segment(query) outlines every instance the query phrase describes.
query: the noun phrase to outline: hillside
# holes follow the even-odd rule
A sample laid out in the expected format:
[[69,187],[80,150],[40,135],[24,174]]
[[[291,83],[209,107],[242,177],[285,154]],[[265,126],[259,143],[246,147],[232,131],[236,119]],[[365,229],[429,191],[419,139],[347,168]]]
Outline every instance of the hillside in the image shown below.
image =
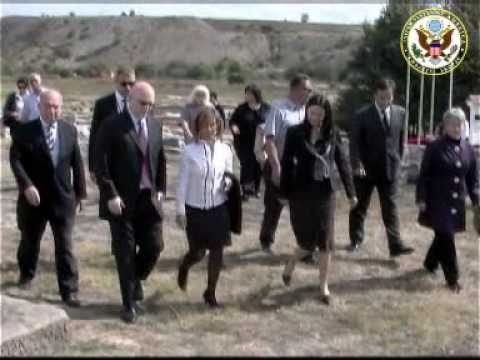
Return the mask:
[[157,70],[174,62],[214,65],[224,58],[234,59],[242,65],[247,65],[257,70],[272,71],[315,64],[336,72],[344,66],[362,33],[361,25],[306,24],[287,22],[223,20],[212,20],[187,17],[168,17],[156,18],[139,16],[81,17],[14,17],[1,18],[3,70],[34,69],[40,70],[54,66],[71,70],[100,63],[113,67],[119,64],[153,64]]

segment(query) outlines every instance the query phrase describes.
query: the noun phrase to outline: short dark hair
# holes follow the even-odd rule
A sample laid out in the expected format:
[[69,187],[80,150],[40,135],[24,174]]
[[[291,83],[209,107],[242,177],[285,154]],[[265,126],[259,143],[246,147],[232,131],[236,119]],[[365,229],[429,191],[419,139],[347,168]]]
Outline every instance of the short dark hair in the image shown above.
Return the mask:
[[208,117],[213,117],[215,121],[217,128],[216,138],[221,138],[224,132],[223,123],[222,119],[220,119],[216,110],[210,106],[203,106],[195,118],[192,131],[195,140],[199,140],[198,139],[200,128],[200,123],[203,118]]
[[309,76],[303,73],[297,73],[291,78],[290,83],[290,89],[296,88],[297,87],[303,83],[309,80]]
[[252,83],[252,84],[247,85],[245,88],[245,94],[248,92],[250,92],[254,97],[257,103],[261,103],[263,101],[261,89],[255,84]]
[[130,67],[121,66],[117,68],[115,72],[115,78],[117,78],[120,76],[128,76],[132,75],[135,76],[135,69]]
[[21,84],[24,84],[22,85],[28,86],[28,78],[24,77],[19,77],[16,82],[17,86]]
[[376,92],[379,90],[383,91],[389,89],[390,89],[393,91],[395,91],[396,84],[395,84],[394,80],[393,80],[389,78],[382,78],[378,80],[377,80],[374,86],[375,93]]
[[305,123],[309,125],[308,116],[308,109],[312,106],[319,106],[323,108],[325,112],[325,116],[323,122],[321,130],[322,138],[328,141],[334,136],[334,132],[333,117],[331,105],[327,97],[324,95],[316,93],[313,93],[309,98],[306,104],[305,109]]

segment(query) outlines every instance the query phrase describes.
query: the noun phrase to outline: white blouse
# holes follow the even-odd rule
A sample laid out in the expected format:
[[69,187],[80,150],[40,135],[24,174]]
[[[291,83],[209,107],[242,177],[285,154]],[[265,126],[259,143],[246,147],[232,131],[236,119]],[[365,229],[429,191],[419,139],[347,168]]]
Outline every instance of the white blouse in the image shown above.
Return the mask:
[[227,198],[225,189],[224,172],[232,172],[233,168],[232,162],[233,158],[232,152],[230,146],[218,140],[213,144],[213,155],[212,148],[206,141],[199,140],[198,142],[193,142],[187,145],[184,149],[177,178],[176,187],[176,213],[180,215],[185,215],[185,205],[202,209],[210,209],[218,206],[226,202]]

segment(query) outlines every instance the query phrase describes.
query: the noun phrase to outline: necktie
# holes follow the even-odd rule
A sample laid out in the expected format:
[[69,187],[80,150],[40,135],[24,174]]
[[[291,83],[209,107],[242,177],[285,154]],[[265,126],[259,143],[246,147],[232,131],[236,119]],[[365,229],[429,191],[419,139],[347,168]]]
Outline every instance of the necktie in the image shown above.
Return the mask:
[[125,113],[127,110],[127,97],[125,97],[127,96],[123,97],[123,106],[122,113]]
[[386,114],[385,110],[382,110],[382,121],[386,132],[389,133],[390,128]]
[[55,142],[54,135],[54,128],[53,130],[54,125],[52,124],[47,126],[46,133],[47,133],[46,140],[49,151],[51,154],[53,151]]
[[138,122],[138,127],[137,142],[141,151],[142,155],[141,164],[141,175],[140,188],[143,189],[148,188],[152,188],[152,186],[149,175],[148,166],[149,168],[148,153],[148,141],[146,136],[145,129],[146,120]]

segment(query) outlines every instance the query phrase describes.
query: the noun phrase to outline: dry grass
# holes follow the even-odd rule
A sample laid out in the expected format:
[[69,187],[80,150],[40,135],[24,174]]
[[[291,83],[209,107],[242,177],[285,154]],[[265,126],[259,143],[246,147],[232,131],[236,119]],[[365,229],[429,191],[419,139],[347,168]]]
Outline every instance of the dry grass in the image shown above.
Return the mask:
[[[120,294],[117,275],[110,251],[110,237],[107,224],[97,219],[98,191],[89,183],[89,197],[83,212],[78,217],[74,232],[75,246],[80,266],[80,290],[84,306],[79,309],[66,309],[71,318],[68,327],[70,340],[64,349],[37,355],[79,355],[83,356],[146,355],[168,356],[219,355],[397,355],[402,356],[425,355],[479,355],[479,302],[478,241],[469,222],[469,230],[456,239],[464,291],[458,295],[451,294],[445,287],[441,271],[435,276],[426,275],[421,269],[423,258],[431,241],[432,232],[417,226],[412,186],[404,186],[400,200],[402,232],[406,242],[416,248],[415,254],[394,261],[389,259],[384,230],[380,218],[378,199],[374,196],[368,220],[365,245],[359,254],[352,255],[342,249],[348,242],[348,205],[343,193],[338,194],[336,226],[336,249],[330,283],[334,303],[328,308],[317,300],[318,270],[312,266],[298,265],[290,288],[283,287],[281,277],[284,261],[296,246],[288,221],[288,208],[282,215],[275,246],[277,256],[269,259],[259,251],[258,236],[263,206],[262,201],[254,199],[245,204],[244,234],[233,239],[233,246],[226,249],[226,268],[222,273],[218,288],[218,298],[227,305],[223,311],[211,311],[203,304],[201,295],[206,284],[206,262],[202,262],[192,269],[187,294],[181,292],[176,285],[177,264],[186,249],[185,235],[174,226],[174,184],[178,154],[168,153],[168,197],[165,205],[167,217],[164,224],[165,249],[145,286],[147,315],[133,325],[126,325],[119,320]],[[18,275],[15,254],[19,239],[15,217],[16,186],[7,163],[7,145],[2,143],[2,201],[1,288],[3,293],[36,301],[60,304],[53,261],[53,240],[49,228],[42,242],[38,273],[31,291],[20,291],[14,285]]]

